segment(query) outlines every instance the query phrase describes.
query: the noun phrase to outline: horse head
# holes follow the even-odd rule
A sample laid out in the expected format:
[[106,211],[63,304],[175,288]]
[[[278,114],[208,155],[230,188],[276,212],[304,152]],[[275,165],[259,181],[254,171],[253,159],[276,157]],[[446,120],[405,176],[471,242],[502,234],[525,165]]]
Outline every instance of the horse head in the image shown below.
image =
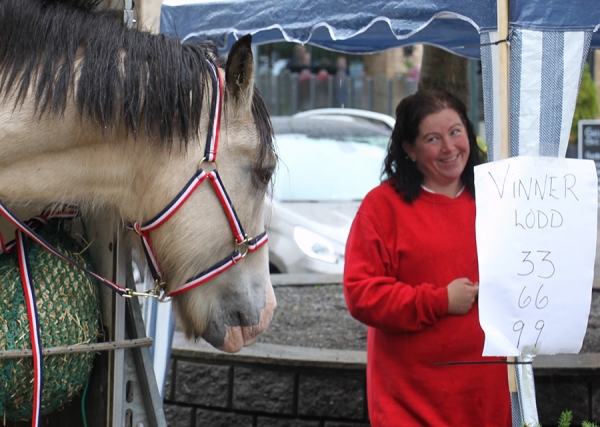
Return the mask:
[[[201,167],[207,171],[217,169],[228,195],[228,202],[234,208],[247,239],[261,235],[264,225],[264,200],[276,163],[276,157],[272,150],[272,132],[266,109],[254,87],[254,63],[250,47],[251,37],[245,36],[235,43],[224,66],[224,105],[217,160],[211,164],[202,163]],[[247,254],[236,265],[202,284],[173,297],[174,308],[188,337],[203,338],[217,348],[230,352],[237,351],[244,345],[251,344],[270,322],[275,306],[275,299],[269,276],[268,253],[265,247],[249,253],[246,246],[239,250]],[[176,293],[192,277],[227,258],[237,244],[224,206],[213,186],[205,181],[187,200],[180,210],[162,226],[151,233],[155,251],[163,269],[167,285],[166,294]],[[167,161],[166,173],[175,173],[181,177],[178,184],[198,166],[205,155],[205,146],[187,146],[182,159],[172,153]],[[187,163],[187,175],[181,173],[181,163]],[[211,122],[202,127],[202,141]]]
[[[0,112],[0,200],[14,206],[74,203],[93,211],[99,206],[114,206],[125,222],[143,224],[159,214],[200,171],[210,175],[161,226],[146,233],[168,294],[173,294],[174,308],[188,337],[203,337],[216,347],[231,352],[251,343],[268,326],[276,304],[269,277],[267,248],[254,246],[251,239],[263,233],[264,198],[277,160],[273,146],[273,133],[265,104],[254,86],[254,65],[249,36],[241,38],[233,47],[226,62],[218,57],[213,44],[197,43],[181,44],[178,40],[126,28],[109,13],[93,11],[94,0],[80,2],[3,0],[0,4]],[[238,253],[231,268],[182,294],[178,292],[194,278],[232,253]],[[204,160],[207,141],[218,135],[218,157]],[[232,233],[232,223],[238,221],[244,232]],[[215,176],[227,192],[216,192]],[[223,206],[232,205],[236,221]],[[220,132],[213,124],[220,113]]]

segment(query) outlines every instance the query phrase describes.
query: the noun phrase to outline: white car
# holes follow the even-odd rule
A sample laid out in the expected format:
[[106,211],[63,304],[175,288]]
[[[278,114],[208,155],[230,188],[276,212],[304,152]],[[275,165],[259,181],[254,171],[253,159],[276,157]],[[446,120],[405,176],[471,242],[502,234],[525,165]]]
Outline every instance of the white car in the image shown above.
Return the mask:
[[295,116],[272,117],[280,163],[275,175],[272,197],[267,199],[270,208],[266,216],[266,227],[269,237],[269,251],[271,273],[314,273],[339,274],[343,273],[345,246],[351,224],[358,208],[366,193],[379,184],[384,160],[394,121],[390,116],[366,111],[343,109],[326,109],[300,113]]

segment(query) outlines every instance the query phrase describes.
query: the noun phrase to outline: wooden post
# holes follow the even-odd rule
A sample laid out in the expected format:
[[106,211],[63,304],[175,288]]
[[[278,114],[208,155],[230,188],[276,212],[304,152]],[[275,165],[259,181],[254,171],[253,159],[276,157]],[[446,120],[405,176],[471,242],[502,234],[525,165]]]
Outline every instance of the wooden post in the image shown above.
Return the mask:
[[[500,109],[499,113],[500,153],[500,158],[505,159],[509,157],[509,113],[508,68],[509,66],[508,43],[498,43],[499,59],[499,105]],[[508,35],[508,0],[497,0],[497,22],[498,40],[505,40]],[[509,356],[508,372],[510,393],[517,392],[514,364],[515,358]]]
[[[509,84],[508,80],[509,64],[509,48],[507,42],[502,42],[497,45],[499,54],[499,114],[500,156],[501,159],[509,158],[510,154],[509,127]],[[522,422],[520,409],[517,380],[514,362],[518,359],[514,357],[507,357],[508,382],[513,414],[513,426],[519,426]],[[497,22],[498,40],[506,40],[508,36],[509,4],[509,0],[497,0]],[[519,412],[517,415],[515,411]]]
[[[509,60],[509,50],[508,43],[504,42],[498,44],[499,56],[499,93],[500,147],[500,157],[504,159],[509,157],[509,88],[508,80]],[[498,40],[505,40],[508,38],[509,0],[497,0]]]

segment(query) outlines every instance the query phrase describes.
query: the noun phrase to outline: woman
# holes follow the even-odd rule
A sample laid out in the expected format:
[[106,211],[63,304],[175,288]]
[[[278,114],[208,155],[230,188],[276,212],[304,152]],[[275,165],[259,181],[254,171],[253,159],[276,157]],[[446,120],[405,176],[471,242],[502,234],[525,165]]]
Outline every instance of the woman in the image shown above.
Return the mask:
[[344,278],[344,289],[349,310],[354,317],[368,326],[367,355],[367,385],[370,420],[373,426],[511,426],[511,417],[506,364],[452,363],[482,361],[484,335],[477,318],[478,270],[475,235],[474,168],[483,158],[472,125],[467,117],[464,104],[444,90],[419,91],[403,100],[396,109],[397,120],[384,166],[384,182],[366,196],[353,223],[347,244]]

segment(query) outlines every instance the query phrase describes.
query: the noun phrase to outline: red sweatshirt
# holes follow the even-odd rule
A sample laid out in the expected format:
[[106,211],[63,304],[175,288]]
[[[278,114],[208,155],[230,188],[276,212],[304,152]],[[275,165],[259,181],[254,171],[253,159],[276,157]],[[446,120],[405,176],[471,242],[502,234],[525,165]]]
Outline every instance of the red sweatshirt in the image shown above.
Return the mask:
[[439,365],[445,362],[468,362],[499,359],[482,358],[484,335],[479,323],[477,302],[465,316],[448,315],[448,293],[446,287],[454,279],[465,277],[474,282],[479,281],[475,234],[475,203],[467,189],[455,199],[425,191],[411,205],[403,201],[390,183],[384,183],[370,192],[363,201],[352,226],[346,249],[344,288],[349,311],[356,319],[369,326],[367,344],[367,389],[370,419],[373,427],[444,426],[512,426],[506,364],[467,364]]

